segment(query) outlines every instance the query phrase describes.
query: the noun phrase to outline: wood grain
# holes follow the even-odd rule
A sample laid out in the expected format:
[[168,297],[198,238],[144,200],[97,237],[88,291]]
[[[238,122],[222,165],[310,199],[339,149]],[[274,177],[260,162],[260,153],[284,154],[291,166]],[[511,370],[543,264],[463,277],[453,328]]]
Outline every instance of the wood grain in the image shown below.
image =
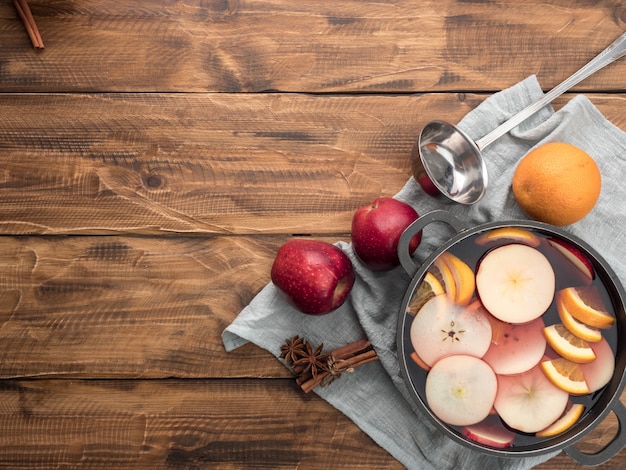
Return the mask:
[[250,469],[254,468],[299,469],[329,468],[352,469],[367,467],[397,470],[403,468],[345,417],[324,401],[313,396],[304,396],[287,380],[194,381],[190,380],[124,381],[101,381],[34,380],[0,382],[0,429],[11,428],[11,434],[0,434],[0,467],[13,469],[46,468],[79,468],[93,466],[121,469]]
[[24,238],[0,237],[0,377],[66,376],[91,378],[106,377],[245,377],[260,374],[284,377],[289,375],[269,353],[251,347],[231,354],[226,353],[221,342],[221,332],[269,280],[270,267],[278,246],[286,241],[285,237],[152,238],[132,237],[28,237]]
[[[483,100],[486,95],[464,94],[442,94],[377,96],[322,96],[295,94],[106,94],[102,95],[66,94],[7,94],[0,101],[0,160],[4,172],[0,176],[0,202],[3,212],[0,222],[0,234],[194,233],[198,234],[313,233],[348,233],[354,210],[381,195],[395,195],[410,176],[409,161],[412,148],[422,126],[434,117],[455,122]],[[625,95],[591,95],[607,118],[626,130]],[[554,105],[559,107],[573,96],[568,94]]]
[[[11,429],[11,433],[0,434],[0,467],[13,469],[48,468],[80,468],[84,466],[123,469],[253,469],[264,468],[287,469],[351,469],[370,468],[399,470],[403,467],[362,432],[347,418],[315,395],[304,395],[288,380],[254,380],[246,379],[225,381],[205,380],[63,380],[37,379],[0,381],[0,429]],[[536,469],[584,469],[562,453]],[[611,427],[601,433],[592,433],[583,449],[590,452],[615,431],[614,421]],[[596,468],[600,470],[617,469],[626,462],[625,458],[620,457]]]
[[[0,2],[0,469],[94,468],[145,469],[401,469],[401,465],[337,410],[313,394],[302,394],[288,371],[268,352],[249,344],[227,354],[219,334],[269,280],[269,270],[277,248],[297,233],[332,242],[348,237],[353,210],[381,195],[394,195],[409,177],[409,157],[420,128],[433,117],[455,122],[493,93],[535,74],[546,91],[583,65],[626,29],[626,5],[620,0],[573,2],[564,0],[501,2],[450,0],[425,1],[301,0],[32,0],[28,1],[47,48],[34,50],[11,2]],[[581,91],[617,126],[626,131],[626,60],[621,60],[586,80],[554,104],[557,109]],[[598,450],[617,430],[616,420],[611,416],[580,443],[584,451]],[[561,454],[537,469],[583,469]],[[600,470],[626,466],[624,449]]]
[[[4,463],[13,468],[27,468],[31,459],[66,459],[85,458],[86,447],[102,448],[101,465],[114,458],[121,465],[147,466],[173,458],[189,465],[212,454],[216,462],[237,458],[249,461],[246,465],[272,458],[268,454],[275,445],[292,457],[275,468],[300,468],[298,448],[315,454],[310,467],[355,468],[373,452],[374,458],[383,452],[370,444],[364,456],[325,454],[308,441],[264,443],[258,455],[247,451],[227,458],[218,452],[234,452],[229,446],[242,446],[241,438],[226,439],[231,427],[246,429],[246,445],[254,447],[257,439],[276,434],[277,420],[290,428],[298,425],[307,436],[336,432],[318,428],[318,408],[327,406],[318,400],[294,391],[295,386],[287,370],[267,352],[250,345],[226,355],[218,334],[266,283],[273,254],[286,237],[254,237],[168,238],[107,236],[87,237],[0,237],[0,264],[9,275],[0,280],[0,373],[2,377],[0,399],[5,405],[0,413],[0,423],[11,423],[12,439],[0,438],[0,466]],[[148,430],[145,408],[161,407],[162,419],[185,428],[185,441],[194,442],[192,449],[179,449],[176,429]],[[606,444],[618,426],[612,418],[583,440],[582,451],[594,451]],[[278,401],[287,416],[267,418],[265,407]],[[177,411],[179,406],[196,407],[197,395],[212,411]],[[252,399],[257,407],[255,427],[248,424],[247,405]],[[570,459],[564,456],[544,468],[573,468]],[[396,468],[393,458],[366,463],[377,468]],[[209,445],[215,438],[203,436],[210,421],[212,432],[221,432],[220,445]],[[317,417],[312,421],[298,422],[297,412]],[[162,381],[137,378],[163,378],[196,379],[192,380]],[[65,441],[81,443],[68,449],[61,444]],[[346,420],[342,415],[330,411],[333,420]],[[31,377],[38,380],[5,380],[11,377]],[[100,380],[108,376],[135,380]],[[193,415],[193,419],[177,416],[178,412]],[[303,403],[294,410],[291,406],[293,400]],[[137,440],[159,444],[137,445]],[[219,416],[231,416],[228,425]],[[20,414],[10,406],[18,402]],[[24,456],[39,448],[34,457]],[[171,449],[167,456],[162,456],[163,449]],[[73,379],[53,381],[51,377]],[[287,381],[268,381],[270,377]],[[263,375],[264,379],[246,380]]]
[[[246,92],[277,91],[301,92],[356,92],[493,91],[510,86],[532,73],[539,73],[545,86],[554,86],[602,50],[626,28],[626,7],[622,1],[584,2],[529,0],[502,3],[430,0],[381,2],[319,0],[315,2],[278,0],[178,0],[106,2],[95,0],[41,0],[30,3],[47,49],[34,52],[20,22],[4,20],[0,33],[0,81],[3,91],[58,91]],[[595,90],[623,90],[622,78],[626,73],[626,62],[621,62],[589,79],[578,89]],[[16,20],[16,14],[9,2],[0,3],[0,18]]]

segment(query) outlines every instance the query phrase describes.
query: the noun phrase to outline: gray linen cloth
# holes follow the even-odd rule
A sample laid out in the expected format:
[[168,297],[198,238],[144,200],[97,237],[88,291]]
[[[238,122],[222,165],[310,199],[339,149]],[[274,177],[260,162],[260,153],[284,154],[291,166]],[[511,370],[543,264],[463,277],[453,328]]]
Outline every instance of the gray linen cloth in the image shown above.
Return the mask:
[[[316,387],[315,392],[351,419],[376,442],[409,469],[505,468],[510,469],[530,468],[552,457],[555,453],[515,459],[487,456],[458,444],[435,428],[411,400],[400,373],[396,351],[396,323],[401,302],[410,280],[401,267],[385,273],[373,272],[362,265],[353,254],[350,244],[337,242],[354,262],[357,279],[348,301],[336,311],[321,317],[306,316],[294,310],[270,282],[223,332],[222,340],[228,352],[250,341],[278,356],[281,343],[295,335],[301,335],[316,345],[323,343],[326,351],[368,336],[381,360],[362,366],[326,387]],[[445,205],[427,196],[411,178],[395,197],[410,204],[421,214],[437,209],[446,209],[471,226],[491,221],[501,221],[526,218],[514,201],[510,187],[512,175],[518,161],[533,147],[549,141],[566,141],[583,149],[591,155],[600,167],[603,183],[598,203],[586,219],[564,228],[592,245],[615,270],[623,285],[626,280],[626,184],[626,134],[604,118],[585,96],[577,95],[556,113],[549,105],[484,150],[491,184],[486,197],[474,206]],[[535,77],[531,76],[512,87],[491,96],[463,119],[458,125],[473,138],[479,138],[541,96],[542,91]],[[441,224],[431,224],[415,256],[422,260],[451,235]]]

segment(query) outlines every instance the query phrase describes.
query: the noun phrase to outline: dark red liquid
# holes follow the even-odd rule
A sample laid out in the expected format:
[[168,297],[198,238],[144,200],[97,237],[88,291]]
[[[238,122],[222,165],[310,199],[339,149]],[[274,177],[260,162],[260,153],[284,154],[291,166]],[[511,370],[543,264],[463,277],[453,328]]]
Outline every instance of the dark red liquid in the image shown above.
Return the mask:
[[[594,265],[594,278],[590,281],[587,276],[561,253],[547,242],[549,238],[556,238],[552,233],[548,235],[536,230],[524,227],[528,231],[540,238],[541,242],[535,249],[541,252],[550,262],[554,271],[556,279],[556,291],[569,287],[575,287],[592,285],[596,287],[608,312],[615,316],[616,309],[600,272]],[[497,247],[513,243],[524,243],[509,239],[494,240],[482,246],[475,241],[483,232],[468,237],[453,245],[448,251],[462,260],[476,273],[480,260],[491,250]],[[425,385],[427,372],[409,359],[410,354],[414,352],[410,339],[410,329],[413,316],[407,312],[403,333],[405,354],[408,372],[414,387],[425,405]],[[507,450],[514,451],[529,446],[536,446],[555,437],[545,438],[540,438],[532,434],[526,434],[511,428],[516,435],[514,442]],[[582,403],[585,407],[585,412],[581,418],[587,413],[598,400],[605,388],[593,393],[581,396],[570,395],[571,403]],[[555,300],[544,314],[543,319],[546,326],[561,322],[557,310]],[[617,329],[615,325],[609,329],[602,330],[603,336],[610,345],[615,356],[617,348]],[[461,427],[446,425],[452,431],[462,436]],[[419,291],[419,282],[413,294]]]

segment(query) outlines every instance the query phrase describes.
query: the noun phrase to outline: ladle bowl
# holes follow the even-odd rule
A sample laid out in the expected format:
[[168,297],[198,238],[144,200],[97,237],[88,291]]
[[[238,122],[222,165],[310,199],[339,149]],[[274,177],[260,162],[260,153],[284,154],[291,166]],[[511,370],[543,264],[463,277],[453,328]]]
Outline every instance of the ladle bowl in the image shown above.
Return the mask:
[[488,186],[488,175],[482,152],[486,147],[505,134],[569,89],[592,74],[626,54],[626,33],[624,33],[587,64],[543,96],[543,98],[525,108],[483,137],[475,141],[454,125],[441,121],[431,121],[422,129],[418,142],[418,155],[413,155],[412,168],[413,176],[427,193],[444,201],[465,204],[473,204],[481,200],[485,194]]

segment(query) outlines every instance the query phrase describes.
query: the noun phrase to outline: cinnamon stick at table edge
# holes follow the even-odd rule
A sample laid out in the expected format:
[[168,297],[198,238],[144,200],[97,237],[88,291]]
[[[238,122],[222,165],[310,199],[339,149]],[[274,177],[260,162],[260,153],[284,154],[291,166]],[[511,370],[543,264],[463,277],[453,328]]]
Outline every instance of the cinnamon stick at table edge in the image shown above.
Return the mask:
[[13,3],[24,25],[31,40],[33,47],[40,49],[44,49],[44,44],[29,6],[27,0],[13,0]]

